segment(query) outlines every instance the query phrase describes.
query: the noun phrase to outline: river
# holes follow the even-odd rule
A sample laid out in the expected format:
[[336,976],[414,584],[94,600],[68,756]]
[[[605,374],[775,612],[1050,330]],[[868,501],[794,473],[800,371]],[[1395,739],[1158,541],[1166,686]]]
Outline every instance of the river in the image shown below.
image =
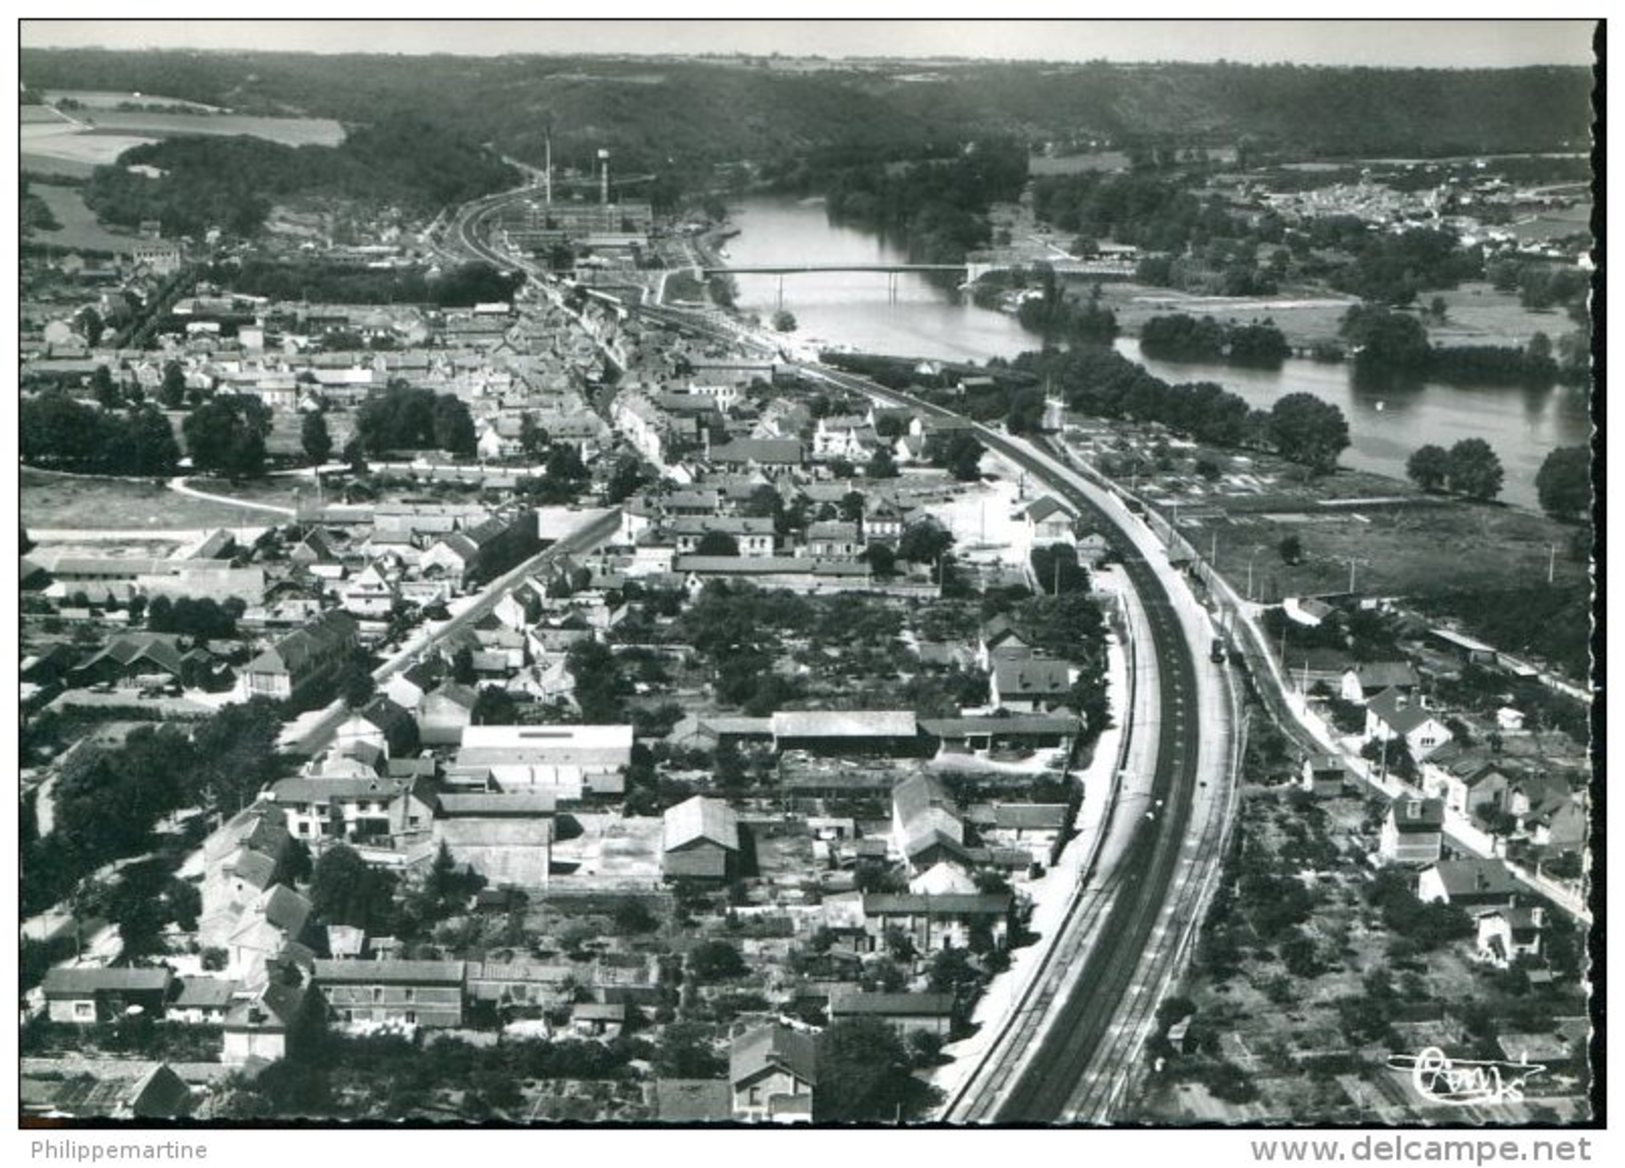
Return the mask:
[[[1277,371],[1141,358],[1135,338],[1118,340],[1117,349],[1166,381],[1215,381],[1263,410],[1287,392],[1309,392],[1340,407],[1349,421],[1351,445],[1341,456],[1342,465],[1401,478],[1410,452],[1427,442],[1446,447],[1463,438],[1482,437],[1497,451],[1507,474],[1501,499],[1518,506],[1536,507],[1535,475],[1550,449],[1587,442],[1591,426],[1586,392],[1575,388],[1526,389],[1425,384],[1409,387],[1355,385],[1350,366],[1290,359]],[[919,274],[811,273],[783,277],[783,306],[797,318],[799,336],[869,352],[975,361],[1015,355],[1040,343],[1010,315],[977,307],[965,298]],[[726,242],[727,261],[742,266],[799,263],[907,263],[902,247],[868,230],[830,223],[821,202],[754,196],[729,210],[739,234]],[[780,278],[772,275],[738,275],[740,308],[768,317],[779,305]]]

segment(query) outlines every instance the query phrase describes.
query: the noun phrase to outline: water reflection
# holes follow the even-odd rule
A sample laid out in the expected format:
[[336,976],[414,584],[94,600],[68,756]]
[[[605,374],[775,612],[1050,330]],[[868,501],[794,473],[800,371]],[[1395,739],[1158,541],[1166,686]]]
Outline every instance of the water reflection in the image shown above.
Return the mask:
[[[1290,360],[1278,371],[1144,359],[1134,339],[1121,339],[1116,348],[1170,382],[1214,381],[1266,411],[1286,393],[1307,392],[1339,406],[1349,419],[1352,445],[1341,460],[1350,467],[1401,477],[1409,454],[1425,443],[1450,446],[1462,438],[1482,437],[1496,449],[1507,472],[1502,499],[1523,506],[1536,506],[1534,478],[1545,455],[1554,447],[1584,443],[1591,433],[1587,393],[1576,388],[1476,387],[1423,383],[1390,375],[1373,379],[1356,376],[1352,365]],[[817,273],[786,276],[783,283],[783,305],[797,317],[799,335],[862,350],[930,358],[984,361],[995,356],[1010,358],[1041,343],[1011,316],[982,308],[916,273]],[[851,225],[830,222],[822,202],[751,197],[731,212],[740,234],[727,242],[730,261],[740,265],[804,263],[908,263],[902,245]],[[779,306],[780,280],[772,275],[738,276],[741,308],[768,316]]]

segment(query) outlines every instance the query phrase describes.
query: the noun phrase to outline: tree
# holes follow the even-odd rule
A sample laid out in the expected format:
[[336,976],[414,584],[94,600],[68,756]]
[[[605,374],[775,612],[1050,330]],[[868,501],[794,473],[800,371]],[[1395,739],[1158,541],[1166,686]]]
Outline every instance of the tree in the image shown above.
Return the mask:
[[358,652],[347,659],[340,668],[337,686],[340,695],[351,710],[358,710],[368,703],[376,691],[376,683],[366,656]]
[[348,465],[349,473],[354,476],[366,475],[368,469],[364,444],[359,436],[352,436],[342,448],[341,457]]
[[933,458],[937,465],[945,467],[956,480],[966,482],[977,481],[980,477],[980,463],[984,450],[982,443],[971,431],[955,430],[933,443]]
[[183,423],[183,433],[195,468],[206,472],[223,474],[233,478],[258,476],[263,470],[265,455],[265,439],[271,428],[270,410],[256,397],[235,395],[215,398],[192,412]]
[[888,448],[881,446],[872,455],[865,467],[865,473],[867,477],[875,479],[897,478],[898,470],[893,454]]
[[85,339],[87,346],[93,348],[97,345],[105,329],[105,324],[99,312],[93,307],[87,305],[77,314],[76,321]]
[[893,1121],[918,1115],[930,1102],[934,1093],[912,1074],[914,1060],[895,1030],[879,1018],[844,1019],[827,1028],[818,1038],[818,1089],[814,1097],[815,1119],[820,1123],[839,1123]]
[[896,555],[889,546],[881,543],[870,544],[863,554],[863,558],[869,563],[871,571],[876,577],[885,578],[895,574]]
[[179,362],[171,360],[165,364],[163,377],[159,390],[159,400],[165,409],[179,409],[184,401],[187,388],[185,374]]
[[1424,491],[1437,491],[1443,488],[1448,478],[1449,470],[1449,453],[1443,448],[1434,444],[1427,444],[1417,449],[1410,457],[1406,464],[1407,475]]
[[1335,467],[1339,453],[1351,443],[1347,421],[1340,408],[1308,393],[1293,393],[1277,399],[1269,414],[1269,438],[1282,456],[1318,472],[1328,471]]
[[478,674],[474,666],[472,649],[466,645],[461,645],[454,651],[451,662],[453,680],[459,685],[474,685],[478,679]]
[[688,971],[697,983],[707,983],[725,980],[743,975],[747,968],[739,951],[734,945],[724,941],[714,940],[700,943],[690,950],[688,957]]
[[436,398],[433,409],[433,441],[435,446],[454,455],[468,456],[475,453],[477,441],[475,427],[467,406],[456,395],[444,394]]
[[1499,458],[1484,439],[1472,438],[1459,441],[1451,448],[1448,455],[1449,483],[1452,490],[1476,500],[1490,500],[1500,493],[1505,475]]
[[346,844],[340,843],[329,848],[315,861],[311,890],[312,911],[317,918],[327,925],[351,925],[372,932],[388,932],[392,926],[393,876],[367,864],[355,850]]
[[1556,448],[1547,455],[1538,472],[1535,481],[1541,508],[1550,514],[1561,517],[1583,516],[1589,512],[1592,502],[1590,451],[1585,445]]
[[517,722],[517,702],[506,689],[496,686],[480,688],[471,713],[471,719],[474,725],[511,725]]
[[323,413],[317,411],[306,414],[301,425],[301,445],[306,458],[314,465],[319,466],[328,460],[334,445]]
[[706,531],[696,545],[695,554],[702,556],[738,557],[741,553],[736,538],[724,531]]
[[1041,591],[1050,595],[1076,591],[1087,591],[1089,586],[1088,572],[1079,565],[1076,548],[1068,544],[1058,544],[1034,546],[1030,553],[1030,564]]
[[772,325],[775,330],[782,333],[794,332],[798,326],[796,318],[791,312],[782,309],[774,313],[772,320]]
[[118,390],[112,379],[110,371],[104,363],[96,366],[91,378],[91,385],[96,401],[105,409],[112,409],[118,405],[120,398]]
[[1278,552],[1283,562],[1290,565],[1295,565],[1301,562],[1303,555],[1303,548],[1301,538],[1295,534],[1284,537],[1278,544]]
[[128,473],[145,476],[167,475],[173,473],[181,457],[181,451],[169,422],[159,410],[149,404],[132,413],[126,428],[124,443],[124,468]]
[[898,558],[911,563],[934,563],[952,547],[954,541],[952,533],[934,519],[926,519],[907,526],[899,540],[897,551]]
[[538,459],[544,454],[550,443],[550,435],[537,421],[533,413],[526,412],[521,417],[519,439],[521,449],[527,458]]

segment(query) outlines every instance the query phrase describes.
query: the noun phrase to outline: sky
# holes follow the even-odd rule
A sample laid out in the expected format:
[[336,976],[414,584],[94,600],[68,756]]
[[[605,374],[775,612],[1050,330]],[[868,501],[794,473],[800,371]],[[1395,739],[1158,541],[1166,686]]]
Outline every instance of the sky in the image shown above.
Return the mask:
[[23,20],[20,25],[22,46],[287,50],[316,52],[449,53],[479,56],[518,53],[724,54],[923,57],[942,56],[1051,60],[1296,62],[1306,64],[1412,67],[1498,67],[1537,64],[1590,65],[1591,21],[963,21],[719,20],[551,21],[213,21]]

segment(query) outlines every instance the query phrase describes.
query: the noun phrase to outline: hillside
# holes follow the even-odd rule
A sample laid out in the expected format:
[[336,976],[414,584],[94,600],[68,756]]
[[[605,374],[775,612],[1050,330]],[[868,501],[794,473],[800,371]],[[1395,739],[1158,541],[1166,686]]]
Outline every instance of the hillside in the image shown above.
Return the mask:
[[893,154],[937,150],[969,138],[1013,135],[1036,141],[1170,139],[1182,144],[1221,145],[1248,139],[1258,148],[1305,156],[1418,155],[1585,149],[1589,145],[1591,73],[1576,67],[1540,67],[1505,70],[1387,70],[1296,66],[934,63],[930,70],[872,63],[797,73],[734,61],[543,57],[478,58],[24,49],[20,74],[30,89],[81,88],[155,92],[245,112],[327,116],[352,125],[371,123],[382,110],[410,112],[462,137],[537,162],[551,121],[556,163],[590,170],[594,149],[608,146],[626,166],[649,169],[738,160],[773,161],[830,149]]

